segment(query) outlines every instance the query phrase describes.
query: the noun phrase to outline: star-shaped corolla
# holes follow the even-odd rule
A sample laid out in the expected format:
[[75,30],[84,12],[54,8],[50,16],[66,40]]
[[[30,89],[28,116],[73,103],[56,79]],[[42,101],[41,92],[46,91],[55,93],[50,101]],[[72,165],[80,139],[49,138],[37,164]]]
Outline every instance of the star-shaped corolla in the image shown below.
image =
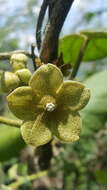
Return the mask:
[[78,112],[80,110],[88,103],[90,96],[90,90],[84,87],[84,85],[79,82],[73,81],[63,81],[63,76],[60,70],[55,66],[51,64],[47,64],[42,66],[34,73],[29,82],[29,86],[20,87],[16,89],[7,97],[8,103],[10,109],[16,117],[24,121],[21,127],[21,133],[26,143],[32,145],[36,147],[47,143],[55,136],[61,141],[66,143],[73,142],[79,139],[81,128],[81,118]]

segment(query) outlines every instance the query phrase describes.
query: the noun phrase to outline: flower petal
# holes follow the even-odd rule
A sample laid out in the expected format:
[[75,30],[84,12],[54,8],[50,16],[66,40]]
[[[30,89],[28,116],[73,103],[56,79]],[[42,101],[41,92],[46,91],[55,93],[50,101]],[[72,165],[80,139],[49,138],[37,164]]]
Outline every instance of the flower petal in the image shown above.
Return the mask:
[[34,121],[28,121],[24,123],[21,127],[21,133],[24,139],[27,144],[32,145],[36,147],[43,145],[49,142],[52,138],[52,134],[46,123],[45,117],[44,116],[42,112],[40,115],[38,115],[36,120]]
[[60,70],[55,66],[51,64],[47,64],[42,66],[35,72],[31,78],[29,83],[32,88],[32,89],[36,91],[36,93],[40,94],[41,96],[46,95],[51,95],[55,94],[58,88],[59,88],[63,81],[63,76]]
[[74,113],[73,111],[73,113],[69,110],[65,110],[67,111],[60,112],[60,113],[56,115],[55,120],[56,126],[55,124],[53,128],[52,129],[52,130],[55,136],[60,140],[66,143],[73,142],[79,139],[80,132],[81,130],[81,126],[82,124],[80,115],[78,113]]
[[72,111],[77,111],[81,109],[88,103],[90,96],[90,90],[86,88],[85,87],[84,85],[78,82],[74,81],[67,81],[65,82],[64,82],[62,86],[58,91],[57,94],[58,92],[58,103],[60,106],[65,108],[69,106]]
[[24,87],[20,87],[16,89],[10,94],[7,97],[8,104],[10,109],[14,114],[14,115],[22,120],[27,120],[34,119],[38,111],[36,108],[36,106],[38,99],[32,90],[31,87],[22,86]]

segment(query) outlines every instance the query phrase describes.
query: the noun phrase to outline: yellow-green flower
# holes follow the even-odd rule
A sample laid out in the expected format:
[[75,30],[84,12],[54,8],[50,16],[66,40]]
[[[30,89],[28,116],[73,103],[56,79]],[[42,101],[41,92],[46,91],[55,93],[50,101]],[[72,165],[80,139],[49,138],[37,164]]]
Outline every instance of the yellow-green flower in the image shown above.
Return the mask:
[[81,118],[78,112],[80,110],[87,104],[90,97],[90,91],[82,84],[78,82],[74,81],[63,81],[63,76],[60,70],[55,66],[51,64],[47,64],[42,66],[35,72],[31,78],[28,86],[19,87],[12,92],[7,98],[9,107],[12,112],[19,118],[24,121],[21,127],[21,133],[26,143],[37,147],[38,146],[48,143],[52,138],[54,135],[60,140],[64,142],[73,142],[79,139],[80,132],[81,128]]

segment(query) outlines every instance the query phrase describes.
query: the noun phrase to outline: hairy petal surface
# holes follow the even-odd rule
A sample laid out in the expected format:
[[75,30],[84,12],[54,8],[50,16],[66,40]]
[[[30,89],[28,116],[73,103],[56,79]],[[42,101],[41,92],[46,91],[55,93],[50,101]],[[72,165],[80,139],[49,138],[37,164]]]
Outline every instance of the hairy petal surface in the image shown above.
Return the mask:
[[81,127],[82,124],[80,115],[79,114],[75,112],[76,113],[69,111],[71,110],[65,110],[67,111],[63,111],[58,114],[55,114],[54,118],[55,118],[54,122],[55,124],[52,129],[54,135],[60,140],[66,143],[73,142],[78,140],[80,135]]
[[29,85],[34,89],[32,90],[36,90],[34,91],[41,96],[46,95],[54,95],[59,87],[60,87],[63,81],[63,76],[60,70],[55,66],[51,64],[46,64],[48,65],[44,65],[39,68],[33,75],[30,80]]
[[64,107],[65,109],[69,107],[73,111],[77,111],[81,109],[88,103],[90,96],[90,90],[85,88],[86,87],[82,84],[78,82],[74,81],[67,81],[65,82],[64,82],[60,89],[57,92],[58,97],[57,99],[59,106]]
[[38,100],[38,99],[32,90],[31,87],[22,86],[24,87],[20,87],[16,89],[10,94],[7,97],[8,105],[10,109],[14,114],[14,115],[22,120],[27,120],[34,119],[37,114],[39,111],[36,106],[36,104]]
[[27,144],[32,145],[36,147],[43,145],[49,142],[52,138],[52,134],[49,128],[48,129],[49,125],[49,121],[48,120],[48,124],[44,115],[44,113],[40,113],[42,114],[38,115],[35,121],[30,121],[24,122],[24,123],[21,127],[21,133],[23,137],[23,138]]

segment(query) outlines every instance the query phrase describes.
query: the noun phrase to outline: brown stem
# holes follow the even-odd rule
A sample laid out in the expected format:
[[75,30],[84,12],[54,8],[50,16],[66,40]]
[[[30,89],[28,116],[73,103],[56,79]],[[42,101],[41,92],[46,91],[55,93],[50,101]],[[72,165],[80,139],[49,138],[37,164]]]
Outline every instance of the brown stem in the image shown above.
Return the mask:
[[36,56],[35,55],[35,51],[34,53],[35,49],[35,44],[31,44],[31,57],[35,71],[37,69],[35,59],[38,57]]
[[41,46],[41,31],[44,18],[46,12],[49,2],[49,0],[44,0],[41,7],[38,19],[37,25],[36,29],[37,27],[36,32],[36,39],[38,50],[40,50]]
[[52,155],[53,155],[51,142],[50,142],[45,145],[41,146],[37,148],[36,152],[38,155],[39,156],[38,163],[41,170],[45,170],[50,168],[51,161]]
[[52,11],[52,13],[50,17],[49,23],[47,24],[46,31],[43,43],[41,48],[41,52],[40,56],[43,62],[45,63],[52,62],[56,59],[57,59],[58,53],[58,41],[59,35],[61,31],[63,25],[67,15],[74,0],[66,0],[68,1],[62,0],[57,0]]

